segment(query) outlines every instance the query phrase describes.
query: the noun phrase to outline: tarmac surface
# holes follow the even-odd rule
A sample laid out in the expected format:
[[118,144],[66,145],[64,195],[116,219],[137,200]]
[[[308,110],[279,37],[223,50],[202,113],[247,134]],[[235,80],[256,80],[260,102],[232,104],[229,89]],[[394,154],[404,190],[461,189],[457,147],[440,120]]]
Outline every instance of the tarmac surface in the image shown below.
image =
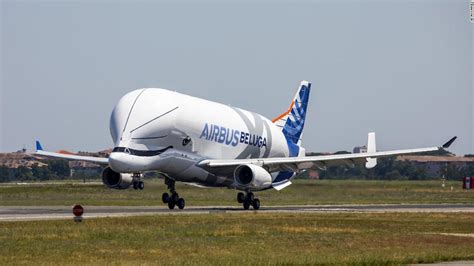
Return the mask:
[[[187,207],[183,210],[170,210],[165,206],[84,206],[84,219],[90,218],[113,217],[121,217],[151,215],[181,215],[204,214],[237,213],[251,213],[255,212],[268,213],[372,213],[395,212],[423,212],[444,213],[467,212],[474,213],[474,204],[380,204],[378,205],[310,205],[288,206],[262,206],[260,210],[256,211],[251,209],[246,211],[240,206],[195,206]],[[17,221],[40,220],[73,219],[72,206],[0,206],[0,221]]]

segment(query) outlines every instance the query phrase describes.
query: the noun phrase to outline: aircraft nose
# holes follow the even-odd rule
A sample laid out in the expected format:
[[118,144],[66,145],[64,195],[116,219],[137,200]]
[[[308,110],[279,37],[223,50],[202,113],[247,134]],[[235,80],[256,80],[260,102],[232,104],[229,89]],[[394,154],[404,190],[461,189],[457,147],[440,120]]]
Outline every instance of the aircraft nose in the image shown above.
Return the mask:
[[138,98],[145,89],[139,89],[126,94],[119,101],[116,105],[110,117],[109,127],[110,131],[114,144],[116,144],[122,139],[127,139],[130,137],[127,135],[123,136],[124,133],[129,133],[126,130],[132,110]]

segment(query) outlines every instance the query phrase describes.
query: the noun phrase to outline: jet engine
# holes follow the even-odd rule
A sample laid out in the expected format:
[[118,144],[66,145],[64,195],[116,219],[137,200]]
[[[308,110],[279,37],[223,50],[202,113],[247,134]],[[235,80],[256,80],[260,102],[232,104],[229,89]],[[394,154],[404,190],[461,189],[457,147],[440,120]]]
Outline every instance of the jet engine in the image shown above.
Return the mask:
[[272,177],[270,173],[266,170],[258,165],[250,164],[245,164],[237,167],[234,172],[234,178],[239,188],[246,189],[244,188],[257,189],[262,189],[270,187],[272,183]]
[[118,173],[114,171],[109,167],[106,167],[102,173],[102,180],[104,184],[105,185],[109,188],[116,189],[126,189],[130,187],[130,186],[133,182],[133,178],[131,174],[124,174]]

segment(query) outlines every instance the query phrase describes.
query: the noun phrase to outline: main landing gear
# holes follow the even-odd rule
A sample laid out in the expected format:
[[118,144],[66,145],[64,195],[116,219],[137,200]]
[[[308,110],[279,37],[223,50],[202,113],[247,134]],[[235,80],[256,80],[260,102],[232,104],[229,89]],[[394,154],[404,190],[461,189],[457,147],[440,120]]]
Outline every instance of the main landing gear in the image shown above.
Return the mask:
[[251,192],[247,192],[246,196],[243,192],[239,192],[237,196],[237,202],[243,204],[243,208],[247,211],[250,207],[251,206],[255,209],[253,210],[258,210],[260,207],[260,202],[258,198],[255,198],[253,193]]
[[171,195],[168,193],[163,193],[162,198],[163,203],[168,204],[169,209],[171,210],[175,208],[176,205],[179,209],[184,209],[185,205],[185,201],[184,198],[180,198],[178,194],[175,189],[175,181],[169,178],[165,178],[165,183],[170,191]]
[[143,181],[141,181],[141,174],[139,173],[135,173],[132,175],[133,181],[133,188],[136,190],[141,189],[139,190],[143,190],[145,186]]

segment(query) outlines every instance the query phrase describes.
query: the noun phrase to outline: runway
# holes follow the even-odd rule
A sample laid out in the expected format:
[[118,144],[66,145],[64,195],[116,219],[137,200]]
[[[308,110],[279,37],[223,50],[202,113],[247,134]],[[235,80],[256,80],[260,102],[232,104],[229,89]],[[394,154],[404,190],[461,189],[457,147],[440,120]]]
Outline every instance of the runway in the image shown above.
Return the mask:
[[[187,207],[183,210],[170,210],[164,206],[84,206],[85,211],[83,215],[84,219],[91,218],[114,217],[140,216],[147,215],[181,215],[204,214],[243,213],[350,213],[372,213],[395,212],[430,212],[443,213],[470,212],[474,213],[474,204],[379,204],[377,205],[309,205],[287,206],[273,206],[261,207],[259,211],[250,210],[246,211],[240,206],[196,206]],[[41,220],[70,219],[73,217],[72,212],[72,206],[0,206],[0,221],[18,221]]]

